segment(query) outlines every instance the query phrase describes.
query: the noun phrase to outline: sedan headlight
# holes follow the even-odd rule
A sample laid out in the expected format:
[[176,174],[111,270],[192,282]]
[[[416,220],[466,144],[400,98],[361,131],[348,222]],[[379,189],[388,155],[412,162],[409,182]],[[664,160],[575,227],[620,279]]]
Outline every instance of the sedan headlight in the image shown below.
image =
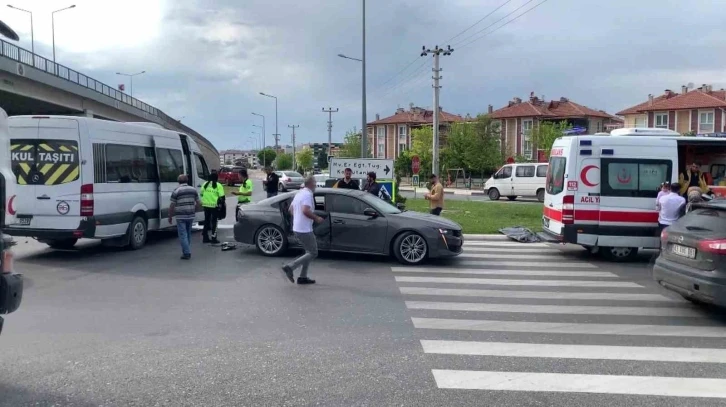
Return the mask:
[[438,231],[443,235],[450,235],[454,232],[452,231],[447,229],[443,229],[439,228]]

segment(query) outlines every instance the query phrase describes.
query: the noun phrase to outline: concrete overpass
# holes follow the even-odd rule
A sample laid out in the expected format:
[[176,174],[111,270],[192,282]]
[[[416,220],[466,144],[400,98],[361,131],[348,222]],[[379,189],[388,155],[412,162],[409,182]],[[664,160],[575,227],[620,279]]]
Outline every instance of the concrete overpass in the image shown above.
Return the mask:
[[82,115],[116,121],[129,122],[145,121],[157,123],[168,129],[182,132],[193,137],[201,149],[209,168],[219,169],[219,153],[212,143],[197,132],[178,121],[170,117],[160,110],[94,79],[5,41],[0,40],[0,106],[10,115],[33,114],[43,114]]

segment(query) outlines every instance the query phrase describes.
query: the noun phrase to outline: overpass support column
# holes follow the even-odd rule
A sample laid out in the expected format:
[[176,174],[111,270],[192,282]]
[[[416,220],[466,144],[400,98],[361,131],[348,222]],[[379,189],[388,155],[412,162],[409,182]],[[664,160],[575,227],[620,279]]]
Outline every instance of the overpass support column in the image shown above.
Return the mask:
[[84,109],[83,114],[83,116],[91,118],[95,117],[94,116],[93,111],[88,109]]

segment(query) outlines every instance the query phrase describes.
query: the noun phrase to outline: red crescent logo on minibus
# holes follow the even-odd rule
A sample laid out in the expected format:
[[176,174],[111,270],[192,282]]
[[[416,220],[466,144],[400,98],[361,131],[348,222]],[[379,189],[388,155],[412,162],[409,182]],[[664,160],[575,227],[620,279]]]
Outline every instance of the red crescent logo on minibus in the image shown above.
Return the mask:
[[15,215],[16,213],[16,212],[13,205],[15,197],[17,196],[13,195],[8,201],[7,210],[10,215]]
[[598,167],[594,165],[588,165],[584,167],[583,168],[580,175],[582,183],[588,187],[594,187],[598,185],[600,183],[592,183],[588,180],[587,176],[589,171],[593,169],[598,169]]

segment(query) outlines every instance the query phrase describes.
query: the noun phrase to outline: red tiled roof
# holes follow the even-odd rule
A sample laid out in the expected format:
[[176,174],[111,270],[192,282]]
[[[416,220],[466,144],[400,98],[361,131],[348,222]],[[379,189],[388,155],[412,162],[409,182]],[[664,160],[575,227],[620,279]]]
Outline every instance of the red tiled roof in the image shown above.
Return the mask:
[[[433,111],[421,109],[419,110],[398,112],[391,116],[368,123],[368,125],[399,124],[433,124]],[[443,111],[440,112],[439,120],[441,123],[464,122],[464,117]]]
[[494,111],[491,115],[492,118],[499,119],[523,117],[538,117],[555,119],[560,118],[597,117],[612,119],[613,116],[603,111],[596,110],[576,103],[564,98],[547,102],[535,98],[520,102],[511,102],[509,106]]
[[618,115],[622,115],[642,113],[650,111],[658,111],[677,110],[707,108],[722,107],[726,107],[726,90],[708,91],[704,91],[700,88],[683,94],[674,92],[665,94],[654,98],[652,105],[647,101],[638,105],[629,108],[617,113]]

